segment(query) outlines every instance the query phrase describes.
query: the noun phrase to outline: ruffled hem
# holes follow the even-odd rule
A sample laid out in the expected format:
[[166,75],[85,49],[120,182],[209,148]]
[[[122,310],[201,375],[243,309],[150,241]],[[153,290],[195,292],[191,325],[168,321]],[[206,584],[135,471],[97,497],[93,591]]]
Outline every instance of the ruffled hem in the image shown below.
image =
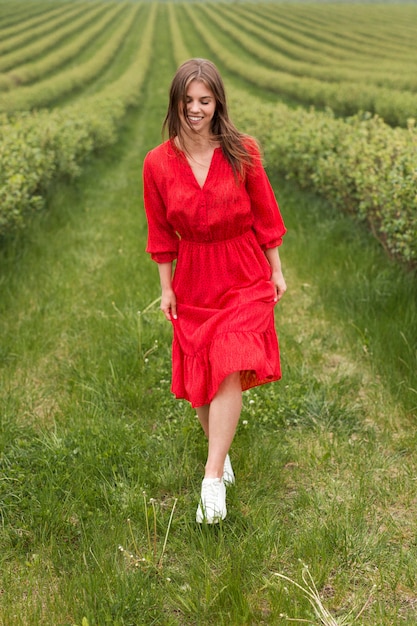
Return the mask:
[[216,394],[222,381],[233,372],[240,371],[242,391],[270,382],[276,381],[281,378],[281,371],[277,336],[274,327],[262,333],[243,331],[230,331],[219,334],[206,346],[193,355],[187,355],[182,351],[179,343],[174,336],[173,345],[173,371],[171,391],[178,399],[184,399],[190,402],[193,407],[203,406],[210,403]]

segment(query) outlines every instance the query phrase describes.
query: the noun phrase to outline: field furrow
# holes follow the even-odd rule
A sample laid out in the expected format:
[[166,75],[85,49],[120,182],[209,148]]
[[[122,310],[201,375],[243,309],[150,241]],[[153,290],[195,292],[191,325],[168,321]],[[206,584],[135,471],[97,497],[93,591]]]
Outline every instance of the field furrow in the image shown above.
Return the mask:
[[[109,65],[131,28],[137,13],[141,9],[141,5],[135,4],[128,7],[124,5],[113,8],[113,12],[117,13],[121,11],[127,13],[120,25],[112,30],[110,36],[102,46],[86,61],[61,72],[57,75],[46,78],[26,87],[20,87],[0,96],[0,111],[7,112],[13,112],[17,110],[28,110],[38,107],[45,107],[65,95],[81,88],[95,78]],[[99,28],[96,24],[92,27],[97,35],[113,21],[112,17],[107,14],[100,22]],[[78,46],[70,46],[74,53],[79,52]],[[85,38],[85,43],[91,44],[91,36]],[[53,63],[57,62],[54,57]],[[67,61],[67,50],[65,56]]]
[[[305,35],[297,36],[294,30],[272,24],[269,19],[260,17],[244,5],[240,6],[232,11],[227,7],[222,7],[221,11],[242,31],[252,34],[264,44],[265,52],[261,55],[265,60],[279,69],[284,69],[302,75],[308,75],[326,80],[338,81],[347,80],[364,80],[368,82],[401,89],[408,89],[417,83],[416,74],[416,63],[409,59],[407,63],[403,61],[397,63],[390,58],[384,61],[380,54],[364,57],[357,57],[350,55],[338,58],[341,48],[336,46],[331,46],[320,50],[320,43]],[[269,49],[269,59],[266,52]],[[314,41],[316,46],[311,47]]]
[[[80,25],[71,41],[61,47],[55,48],[38,60],[21,65],[4,74],[0,74],[0,90],[9,90],[36,81],[33,91],[37,92],[37,87],[48,75],[69,62],[74,61],[87,49],[95,45],[95,40],[110,29],[113,30],[120,15],[125,11],[125,7],[118,5],[104,5],[104,11],[103,7],[99,7],[99,13],[93,15],[94,21],[90,25],[90,17],[82,19],[85,28],[80,30]],[[9,101],[14,100],[13,96],[9,96]],[[100,16],[103,11],[105,15]]]
[[270,18],[276,19],[290,31],[300,31],[319,41],[343,50],[350,55],[362,54],[365,58],[369,54],[378,54],[384,57],[388,55],[406,60],[410,53],[415,57],[415,51],[413,47],[413,35],[406,35],[405,39],[399,41],[388,34],[384,33],[378,34],[378,27],[372,19],[372,29],[368,29],[370,21],[368,19],[367,30],[362,34],[352,27],[352,16],[342,19],[340,24],[334,22],[334,14],[338,15],[332,11],[327,19],[318,21],[314,15],[310,15],[301,8],[293,13],[282,11],[278,5],[272,5],[268,14]]
[[[325,4],[317,4],[304,7],[299,15],[308,24],[310,20],[313,25],[317,20],[319,28],[358,32],[362,34],[364,39],[368,41],[375,36],[388,42],[410,45],[415,39],[415,7],[411,4],[402,3],[399,11],[389,3],[384,5],[380,4],[377,10],[369,4],[365,3],[356,5],[356,10],[352,11],[351,7],[341,2],[338,7],[334,6],[330,12],[326,9]],[[372,28],[368,28],[371,23]]]
[[[345,211],[356,214],[361,220],[366,220],[377,237],[391,255],[413,266],[417,260],[417,199],[415,195],[417,136],[416,130],[391,129],[378,120],[355,118],[346,121],[334,119],[333,115],[291,110],[284,105],[262,104],[262,98],[252,101],[251,96],[242,92],[231,90],[238,119],[267,145],[268,158],[275,170],[297,181],[299,185],[316,190]],[[190,29],[187,24],[182,30],[172,17],[171,24],[175,58],[179,61],[185,57],[196,52],[192,45],[186,47],[184,35]],[[209,32],[206,19],[205,26],[199,29],[193,12],[186,9],[187,13],[192,19],[194,29],[202,39],[203,32]],[[220,58],[224,64],[225,59],[223,54]]]
[[379,114],[390,124],[405,126],[417,109],[417,95],[410,92],[388,89],[383,87],[364,85],[359,82],[328,83],[309,77],[298,77],[291,74],[270,69],[251,60],[251,55],[241,46],[241,54],[230,47],[230,38],[222,21],[211,15],[202,7],[196,6],[191,10],[187,8],[188,14],[194,26],[217,59],[221,59],[222,63],[230,70],[267,91],[271,91],[291,98],[301,103],[312,104],[322,108],[331,107],[337,114],[347,116],[363,110]]
[[148,40],[153,31],[152,25],[154,18],[150,12],[150,3],[141,3],[140,8],[132,22],[132,26],[123,39],[112,62],[97,75],[95,79],[90,82],[80,90],[67,94],[58,104],[66,106],[75,103],[81,103],[89,100],[91,96],[107,94],[112,91],[117,92],[117,85],[121,77],[128,75],[132,78],[135,72],[141,75],[140,65],[141,61],[138,52],[142,47],[143,40]]
[[[9,74],[13,72],[19,72],[20,66],[27,62],[33,63],[40,56],[52,49],[55,55],[59,50],[59,44],[71,35],[85,28],[91,21],[96,20],[98,16],[106,10],[106,6],[100,5],[85,5],[82,10],[68,16],[64,19],[62,23],[57,23],[52,32],[27,45],[22,46],[11,52],[0,57],[0,72],[4,73],[9,69]],[[5,75],[0,75],[0,80],[1,78]]]
[[27,4],[28,3],[2,2],[0,5],[0,18],[1,20],[0,31],[5,32],[7,37],[7,29],[9,33],[18,32],[22,29],[21,24],[38,16],[42,20],[41,15],[46,13],[51,10],[51,6],[49,2],[40,1]]
[[[25,219],[44,206],[47,192],[52,181],[60,176],[73,177],[80,173],[80,165],[90,153],[116,141],[118,128],[128,108],[138,103],[141,98],[141,91],[151,58],[157,12],[157,4],[149,8],[142,38],[138,41],[134,57],[127,68],[97,94],[90,95],[62,109],[25,114],[10,121],[6,119],[0,127],[0,235],[24,227]],[[135,5],[131,11],[133,17],[141,10],[142,6]]]
[[[0,78],[21,83],[0,97],[0,107],[6,114],[1,117],[3,149],[0,159],[3,167],[3,209],[3,230],[20,221],[25,202],[29,210],[43,204],[42,183],[22,179],[18,172],[25,171],[31,147],[21,141],[22,133],[35,133],[34,148],[42,141],[33,128],[56,123],[96,98],[111,99],[122,89],[123,107],[127,106],[129,88],[126,83],[142,66],[136,55],[139,43],[147,40],[149,25],[162,18],[169,26],[166,44],[177,64],[189,56],[207,56],[215,60],[233,88],[231,92],[237,102],[243,99],[242,93],[257,94],[258,101],[247,95],[247,123],[254,126],[256,134],[282,148],[288,157],[275,164],[277,169],[329,198],[340,208],[354,213],[369,223],[389,253],[407,264],[413,265],[417,258],[414,211],[415,132],[411,121],[408,130],[391,130],[382,121],[370,119],[375,111],[392,124],[406,125],[417,109],[416,94],[393,87],[400,84],[415,88],[412,61],[401,68],[392,58],[376,67],[371,55],[363,56],[363,51],[344,60],[337,58],[338,51],[348,56],[343,36],[340,45],[326,43],[322,51],[314,27],[319,23],[324,35],[334,40],[349,10],[335,7],[329,13],[316,6],[291,6],[283,14],[281,6],[242,3],[232,8],[227,4],[195,4],[177,3],[149,11],[149,4],[100,3],[76,5],[90,10],[63,24],[53,33],[35,40],[29,49],[37,59],[17,67]],[[402,8],[387,8],[385,16],[372,21],[374,43],[385,34],[390,12],[404,17],[413,14],[412,6],[406,11]],[[292,107],[297,103],[322,108],[331,107],[337,116],[355,115],[351,120],[336,119],[328,113],[293,111],[283,104],[272,106],[278,97]],[[367,20],[376,13],[370,9],[352,18],[351,35],[358,44]],[[40,116],[16,112],[51,106],[60,107],[64,113],[52,110]],[[49,180],[51,173],[48,162],[39,171],[33,180]],[[275,116],[284,123],[271,124],[270,128],[256,127],[257,117],[263,122]],[[353,65],[366,58],[369,64],[356,70]],[[57,171],[72,170],[72,164],[57,166]],[[334,50],[332,62],[326,63],[329,47]],[[22,44],[19,54],[28,54],[28,48]],[[296,136],[300,125],[304,129],[302,138]],[[76,156],[74,167],[75,172],[82,157]],[[20,193],[19,209],[12,207]],[[354,171],[356,175],[340,176],[342,172]],[[276,136],[274,126],[281,129]],[[13,152],[12,164],[7,162]]]
[[362,58],[365,62],[375,55],[382,60],[387,59],[400,61],[407,61],[410,55],[415,56],[415,51],[410,42],[395,43],[391,50],[389,41],[381,42],[372,45],[369,40],[374,29],[369,27],[369,36],[359,39],[353,38],[349,19],[347,19],[343,27],[338,30],[332,25],[333,13],[322,23],[316,24],[304,15],[294,15],[290,12],[284,12],[274,5],[268,5],[264,15],[274,23],[279,24],[287,33],[290,38],[293,32],[303,34],[311,40],[311,44],[330,51],[329,62],[332,58],[331,53],[332,49],[337,56],[344,59],[349,64],[351,59]]
[[[11,36],[5,35],[0,29],[0,54],[4,54],[19,48],[24,45],[32,43],[32,41],[49,33],[57,27],[73,16],[83,12],[88,8],[84,5],[80,4],[75,6],[69,5],[59,6],[58,8],[48,11],[47,14],[33,20],[24,21],[21,25],[21,32]],[[32,21],[37,21],[34,26]]]
[[173,53],[173,57],[177,66],[181,65],[185,61],[193,56],[185,44],[178,19],[179,10],[169,3],[168,8],[168,20],[170,37]]

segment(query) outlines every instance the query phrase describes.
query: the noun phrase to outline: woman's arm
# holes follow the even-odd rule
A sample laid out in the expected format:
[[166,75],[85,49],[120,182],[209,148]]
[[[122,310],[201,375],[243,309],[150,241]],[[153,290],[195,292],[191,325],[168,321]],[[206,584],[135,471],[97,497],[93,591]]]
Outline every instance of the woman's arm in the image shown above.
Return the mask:
[[245,181],[246,190],[249,196],[251,204],[251,209],[254,220],[252,227],[254,231],[259,244],[264,251],[270,248],[274,248],[280,245],[286,230],[273,189],[263,166],[261,156],[258,150],[252,149],[252,166],[247,169]]
[[164,177],[157,165],[158,155],[161,160],[161,154],[152,150],[145,158],[143,168],[143,182],[144,206],[146,213],[148,225],[148,239],[146,249],[156,263],[168,263],[173,261],[177,257],[179,239],[177,234],[167,218],[167,199],[164,194]]
[[279,255],[278,247],[270,248],[265,250],[265,254],[269,263],[271,267],[271,280],[275,286],[276,292],[276,301],[278,302],[282,297],[287,289],[286,282],[283,275],[281,267],[281,263]]
[[177,318],[176,299],[175,294],[172,288],[172,262],[167,262],[165,263],[158,263],[158,267],[161,286],[161,303],[160,307],[168,321],[170,321]]

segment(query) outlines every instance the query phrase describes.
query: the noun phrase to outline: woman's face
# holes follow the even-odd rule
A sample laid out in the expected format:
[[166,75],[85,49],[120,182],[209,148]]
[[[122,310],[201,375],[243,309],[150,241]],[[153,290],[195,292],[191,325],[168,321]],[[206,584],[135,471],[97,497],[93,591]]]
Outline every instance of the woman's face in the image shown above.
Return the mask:
[[191,128],[200,135],[207,136],[211,135],[211,122],[216,110],[216,101],[213,92],[202,81],[194,80],[189,84],[186,95],[185,112],[182,103],[180,105],[180,114],[181,122],[185,131]]

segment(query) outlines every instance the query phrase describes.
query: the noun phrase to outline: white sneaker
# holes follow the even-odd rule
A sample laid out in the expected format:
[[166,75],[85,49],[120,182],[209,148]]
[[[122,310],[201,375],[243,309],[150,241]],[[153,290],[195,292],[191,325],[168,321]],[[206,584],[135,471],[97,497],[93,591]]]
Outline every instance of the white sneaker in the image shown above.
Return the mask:
[[235,483],[235,477],[233,469],[231,463],[229,455],[227,454],[224,465],[223,480],[226,486],[231,485]]
[[196,522],[201,523],[205,522],[209,524],[217,523],[225,518],[227,513],[226,504],[226,489],[222,478],[207,478],[202,480],[201,497],[196,514]]

